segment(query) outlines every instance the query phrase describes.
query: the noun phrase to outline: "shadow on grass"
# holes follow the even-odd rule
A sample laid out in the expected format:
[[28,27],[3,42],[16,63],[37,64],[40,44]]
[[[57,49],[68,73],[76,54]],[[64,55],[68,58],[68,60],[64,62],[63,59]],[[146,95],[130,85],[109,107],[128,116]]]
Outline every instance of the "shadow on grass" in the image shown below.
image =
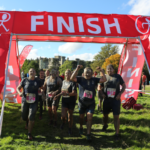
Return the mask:
[[[102,114],[97,111],[96,112],[97,115],[93,116],[92,139],[92,143],[88,143],[86,140],[86,134],[85,134],[81,136],[79,134],[79,118],[77,106],[76,107],[74,117],[73,134],[69,137],[68,131],[68,127],[67,122],[63,131],[60,129],[61,119],[60,121],[61,115],[61,108],[59,105],[58,112],[58,125],[56,129],[52,126],[48,126],[48,113],[47,111],[43,113],[43,119],[41,120],[38,119],[39,113],[37,111],[35,123],[33,131],[33,135],[36,137],[32,143],[31,142],[27,140],[27,131],[25,128],[25,124],[26,123],[21,120],[21,112],[17,109],[21,107],[20,106],[12,104],[10,104],[5,108],[3,127],[2,133],[2,137],[6,137],[10,136],[13,137],[13,141],[9,144],[18,144],[25,145],[23,144],[34,145],[39,145],[40,147],[40,143],[45,142],[46,144],[50,143],[52,144],[56,144],[60,145],[60,149],[64,149],[63,148],[64,143],[68,148],[69,149],[73,149],[76,145],[81,146],[81,150],[84,146],[89,146],[96,150],[102,148],[120,148],[124,149],[132,147],[144,147],[149,149],[150,147],[144,143],[146,142],[148,143],[150,139],[150,137],[149,133],[143,132],[135,129],[137,128],[135,127],[142,126],[144,127],[150,124],[150,120],[146,119],[147,118],[143,119],[134,120],[134,117],[133,119],[121,118],[120,119],[121,124],[126,126],[124,130],[121,127],[120,131],[122,136],[120,141],[116,142],[114,139],[114,134],[115,132],[113,126],[113,118],[109,118],[109,124],[111,128],[111,130],[109,127],[106,133],[102,132],[100,127],[102,127]],[[139,115],[144,112],[123,112],[123,114]],[[86,133],[86,127],[84,123],[84,133]],[[134,126],[135,130],[128,127],[129,126]]]

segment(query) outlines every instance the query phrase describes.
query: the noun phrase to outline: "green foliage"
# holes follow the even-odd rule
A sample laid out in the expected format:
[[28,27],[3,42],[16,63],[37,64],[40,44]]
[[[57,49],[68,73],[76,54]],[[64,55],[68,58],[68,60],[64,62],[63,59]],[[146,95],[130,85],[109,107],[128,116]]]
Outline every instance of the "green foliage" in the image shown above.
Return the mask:
[[59,67],[59,63],[58,59],[53,59],[52,65],[55,67]]
[[97,66],[102,66],[102,65],[105,61],[105,59],[110,57],[112,55],[116,54],[118,51],[119,50],[117,45],[112,46],[111,44],[105,44],[105,46],[101,47],[101,51],[94,57],[94,60],[92,64],[91,63],[91,68],[95,71]]
[[28,66],[30,62],[31,61],[26,59],[23,65],[21,70],[23,70],[25,74],[26,73],[30,70],[27,70],[27,66]]
[[32,60],[31,60],[27,68],[28,68],[29,71],[30,68],[34,68],[35,69],[37,74],[38,74],[39,70],[39,65],[36,61]]
[[21,70],[25,71],[24,72],[24,73],[28,73],[28,72],[30,68],[34,68],[35,69],[37,74],[38,74],[39,70],[39,59],[33,60],[32,59],[30,60],[26,59],[23,65]]
[[60,74],[65,73],[66,70],[68,69],[72,70],[76,68],[74,68],[75,66],[75,62],[68,60],[66,60],[63,65],[59,67],[59,70]]
[[10,136],[3,138],[0,143],[0,145],[3,145],[10,144],[13,140],[14,139]]
[[[77,65],[77,61],[70,60],[66,60],[63,65],[59,67],[60,74],[65,73],[66,70],[69,69],[72,71],[76,69]],[[84,61],[80,60],[79,63],[79,65],[83,65],[83,68],[79,70],[78,74],[79,76],[82,75],[83,71],[83,70],[85,67],[89,67],[91,63],[90,61]]]
[[[136,102],[143,105],[144,109],[137,111],[132,109],[126,110],[121,107],[120,121],[120,125],[121,141],[114,141],[114,136],[115,132],[113,115],[112,111],[109,115],[108,132],[103,132],[101,131],[103,124],[103,114],[95,109],[93,116],[92,123],[92,131],[91,129],[92,142],[88,143],[86,140],[86,132],[87,130],[86,123],[83,123],[84,135],[80,136],[79,133],[80,124],[79,123],[79,112],[78,107],[76,104],[73,116],[73,132],[71,137],[68,133],[68,124],[66,120],[66,122],[64,130],[60,130],[59,126],[61,123],[61,102],[60,100],[58,111],[58,128],[54,128],[53,126],[48,126],[49,117],[48,116],[48,111],[44,111],[42,120],[39,120],[39,110],[36,114],[35,122],[32,133],[35,138],[32,142],[27,139],[27,135],[28,131],[25,128],[25,122],[21,120],[21,104],[15,104],[5,103],[4,115],[2,132],[2,136],[0,139],[0,150],[60,150],[99,150],[97,149],[106,150],[122,150],[120,149],[129,150],[146,150],[150,149],[150,114],[150,95],[145,95],[144,93],[143,97],[139,97]],[[146,90],[150,90],[150,86],[146,86]],[[96,95],[96,104],[98,103],[98,99]],[[2,106],[0,102],[0,111]]]

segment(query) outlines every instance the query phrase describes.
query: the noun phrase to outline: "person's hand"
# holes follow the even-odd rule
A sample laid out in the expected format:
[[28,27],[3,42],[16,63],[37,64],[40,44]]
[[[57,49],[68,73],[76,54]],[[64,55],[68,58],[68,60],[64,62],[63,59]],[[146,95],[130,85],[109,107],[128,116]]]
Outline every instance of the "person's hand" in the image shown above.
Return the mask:
[[21,93],[20,91],[19,96],[22,97],[23,95],[22,91]]
[[103,70],[100,66],[95,69],[101,72],[103,72]]
[[56,92],[52,92],[52,97],[56,96]]
[[62,91],[61,93],[64,97],[65,96],[67,95],[66,91]]
[[52,100],[57,100],[58,96],[54,96],[54,99]]
[[49,94],[52,95],[52,92],[48,92],[48,96]]
[[80,69],[84,67],[82,65],[78,65],[77,67],[78,71]]
[[116,100],[120,100],[121,96],[120,92],[116,97]]

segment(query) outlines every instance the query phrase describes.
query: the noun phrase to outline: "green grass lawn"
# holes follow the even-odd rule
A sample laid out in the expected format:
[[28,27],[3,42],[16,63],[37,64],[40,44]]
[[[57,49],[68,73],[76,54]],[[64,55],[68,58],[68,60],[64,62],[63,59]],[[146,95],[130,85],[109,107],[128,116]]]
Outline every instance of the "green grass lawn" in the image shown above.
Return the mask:
[[121,140],[117,142],[114,141],[114,133],[113,117],[112,112],[109,116],[109,125],[107,133],[101,132],[102,124],[102,114],[96,110],[93,117],[92,136],[92,143],[88,143],[86,140],[86,125],[84,125],[84,135],[82,136],[79,135],[79,119],[78,108],[76,104],[74,115],[73,135],[71,136],[68,135],[67,124],[63,132],[60,128],[61,120],[60,122],[61,112],[61,108],[59,105],[58,114],[58,128],[51,127],[53,126],[48,126],[48,116],[47,111],[44,113],[42,121],[38,119],[39,115],[39,112],[37,112],[36,117],[35,126],[34,124],[33,134],[35,137],[34,141],[27,140],[27,131],[25,128],[25,123],[21,119],[21,108],[19,104],[6,104],[5,108],[2,133],[2,138],[0,138],[0,150],[28,150],[32,149],[41,150],[79,150],[90,150],[105,149],[110,150],[129,149],[134,150],[132,149],[139,150],[150,149],[150,95],[144,95],[138,98],[137,103],[143,104],[144,109],[138,111],[134,110],[126,110],[121,107],[120,121],[121,125],[120,126]]

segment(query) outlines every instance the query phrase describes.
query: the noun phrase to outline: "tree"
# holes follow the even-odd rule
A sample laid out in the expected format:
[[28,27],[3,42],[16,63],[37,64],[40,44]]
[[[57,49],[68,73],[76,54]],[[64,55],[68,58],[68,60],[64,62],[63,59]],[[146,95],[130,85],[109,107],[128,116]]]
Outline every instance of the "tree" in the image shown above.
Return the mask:
[[85,61],[85,67],[90,67],[92,63],[91,61]]
[[39,71],[39,66],[38,62],[37,64],[35,60],[31,60],[28,66],[27,65],[28,72],[30,68],[34,68],[36,72],[36,75],[38,75]]
[[58,67],[59,67],[59,60],[54,58],[52,62],[52,64],[55,68],[55,66]]
[[59,69],[60,74],[65,73],[66,70],[68,69],[73,70],[74,65],[73,67],[73,61],[67,60],[63,63],[64,64],[60,66]]
[[119,48],[118,47],[117,45],[113,46],[110,44],[106,44],[105,46],[101,47],[101,51],[94,57],[94,60],[92,64],[91,63],[91,68],[95,71],[97,66],[102,66],[102,65],[105,61],[105,59],[110,57],[110,56],[115,54],[118,53]]
[[26,59],[21,69],[22,71],[23,69],[24,73],[27,73],[29,71],[27,67],[29,64],[30,62],[31,61]]
[[24,73],[28,73],[28,72],[30,68],[34,68],[34,70],[35,68],[37,75],[39,71],[39,64],[37,60],[31,60],[33,59],[29,60],[26,59],[23,65],[21,70],[24,70]]
[[[76,69],[77,65],[77,61],[71,60],[66,60],[63,65],[59,67],[60,74],[65,73],[66,70],[69,69],[72,71],[75,69]],[[79,60],[79,65],[83,65],[83,68],[79,70],[78,75],[81,76],[85,67],[89,67],[91,63],[92,62],[88,61]]]
[[116,54],[112,55],[108,58],[106,58],[104,64],[103,62],[102,68],[106,70],[107,65],[112,64],[114,66],[115,72],[116,73],[117,73],[120,60],[120,54]]

